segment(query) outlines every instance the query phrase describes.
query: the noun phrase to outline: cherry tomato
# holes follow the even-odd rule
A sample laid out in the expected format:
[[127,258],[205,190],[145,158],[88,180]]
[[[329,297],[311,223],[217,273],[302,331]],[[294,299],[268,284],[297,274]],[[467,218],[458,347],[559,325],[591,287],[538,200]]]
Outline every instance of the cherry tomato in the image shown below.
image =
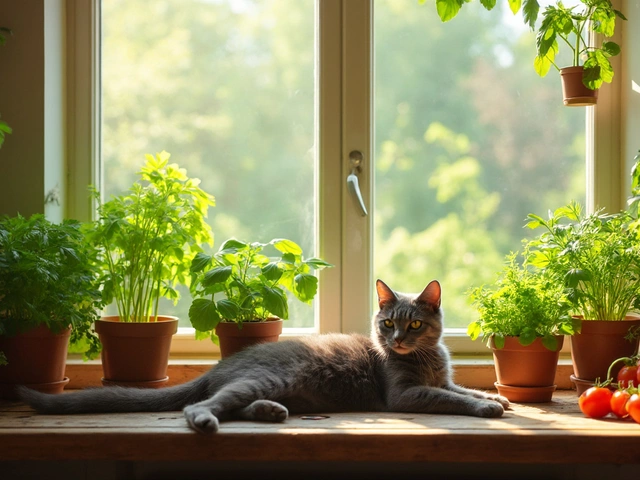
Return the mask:
[[613,393],[611,398],[610,403],[611,410],[616,417],[620,418],[624,418],[630,415],[627,410],[626,405],[631,396],[629,392],[625,390],[618,390]]
[[579,398],[579,406],[581,410],[587,417],[594,418],[602,418],[611,412],[611,402],[612,392],[607,388],[594,386],[582,393]]
[[618,371],[617,378],[618,384],[620,388],[625,388],[629,387],[631,382],[634,386],[638,386],[638,366],[636,365],[631,366],[625,365]]
[[629,399],[626,404],[626,408],[629,414],[633,419],[636,423],[640,423],[640,395],[634,393]]

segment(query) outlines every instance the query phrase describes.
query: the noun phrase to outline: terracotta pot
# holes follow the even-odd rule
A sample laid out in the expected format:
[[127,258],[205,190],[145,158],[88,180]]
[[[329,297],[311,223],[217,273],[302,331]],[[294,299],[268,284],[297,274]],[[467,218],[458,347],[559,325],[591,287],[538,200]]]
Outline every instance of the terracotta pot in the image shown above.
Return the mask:
[[536,387],[519,387],[507,385],[503,385],[496,382],[494,384],[499,394],[505,397],[511,402],[524,403],[543,403],[551,401],[553,394],[557,387],[556,385]]
[[243,322],[241,330],[236,322],[222,322],[217,325],[216,330],[216,334],[220,340],[221,358],[226,358],[251,345],[262,343],[278,341],[279,336],[282,332],[283,321],[278,318],[270,318],[266,321],[262,322]]
[[574,66],[560,69],[562,85],[564,105],[569,106],[584,106],[595,105],[597,102],[598,90],[592,90],[585,86],[582,81],[584,70],[582,66]]
[[65,375],[66,360],[70,333],[70,329],[64,330],[57,334],[52,333],[46,326],[40,326],[29,331],[13,336],[0,336],[0,351],[4,352],[9,364],[4,366],[0,366],[0,398],[16,398],[14,391],[15,385],[26,385],[33,389],[49,393],[60,393],[69,380]]
[[[632,327],[640,327],[640,317],[635,315],[628,315],[625,320],[619,321],[593,320],[582,320],[581,333],[571,336],[571,349],[574,372],[574,376],[578,379],[592,382],[596,379],[606,380],[607,372],[610,365],[617,358],[634,355],[638,350],[639,339],[629,341],[624,338]],[[611,372],[614,379],[622,365],[622,364],[618,364]]]
[[165,385],[168,379],[166,375],[170,348],[172,337],[177,331],[178,321],[177,317],[167,316],[158,316],[155,322],[120,322],[119,316],[106,316],[97,321],[95,328],[102,344],[102,364],[104,376],[103,385],[114,385],[144,387],[160,387]]
[[532,344],[525,346],[520,344],[517,337],[506,337],[504,349],[496,349],[492,341],[491,345],[495,363],[497,380],[499,384],[521,387],[532,387],[536,386],[547,387],[554,384],[559,352],[563,345],[564,336],[557,336],[557,351],[550,351],[543,345],[541,339],[536,339]]

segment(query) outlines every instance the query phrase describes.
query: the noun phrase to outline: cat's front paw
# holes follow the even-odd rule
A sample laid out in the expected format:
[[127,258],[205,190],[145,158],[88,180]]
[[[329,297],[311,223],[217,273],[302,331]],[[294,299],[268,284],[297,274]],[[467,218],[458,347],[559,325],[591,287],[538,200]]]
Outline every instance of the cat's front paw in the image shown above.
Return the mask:
[[210,410],[204,407],[191,405],[186,407],[183,411],[189,425],[200,434],[213,434],[217,432],[219,428],[219,420],[214,416]]
[[502,405],[496,401],[489,401],[485,402],[483,401],[477,405],[475,412],[476,416],[486,418],[496,418],[501,417],[504,413],[504,409]]
[[506,410],[510,408],[510,402],[506,397],[499,395],[491,395],[487,398],[494,401],[498,403],[502,406],[504,410]]

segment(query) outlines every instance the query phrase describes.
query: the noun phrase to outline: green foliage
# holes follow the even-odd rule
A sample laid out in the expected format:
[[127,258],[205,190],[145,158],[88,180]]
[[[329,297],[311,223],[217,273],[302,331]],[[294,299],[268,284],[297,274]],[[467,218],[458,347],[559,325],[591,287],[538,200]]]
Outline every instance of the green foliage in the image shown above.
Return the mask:
[[54,224],[45,219],[43,215],[34,215],[27,219],[19,215],[15,217],[4,217],[0,222],[0,313],[0,335],[14,335],[44,324],[53,331],[58,332],[72,326],[71,342],[86,341],[85,357],[93,357],[99,350],[99,343],[91,331],[91,325],[97,317],[96,310],[102,306],[101,297],[96,280],[98,273],[93,264],[98,251],[84,238],[79,222],[66,220],[61,224]]
[[213,240],[210,226],[205,221],[209,205],[214,205],[214,198],[199,187],[199,180],[187,177],[186,170],[179,168],[177,164],[168,164],[170,155],[164,151],[155,155],[146,155],[146,163],[139,173],[140,180],[134,183],[127,194],[113,197],[98,208],[98,219],[87,228],[88,239],[103,250],[99,262],[104,303],[108,304],[115,300],[121,321],[138,322],[149,321],[151,315],[158,316],[158,302],[161,297],[177,302],[180,296],[175,287],[179,284],[188,285],[192,259],[202,250],[201,244],[212,244]]
[[573,202],[550,213],[547,220],[530,213],[528,227],[532,229],[543,229],[542,233],[529,243],[526,254],[528,264],[546,271],[567,288],[569,298],[576,314],[582,315],[585,320],[622,320],[632,308],[639,308],[640,280],[640,231],[633,216],[626,210],[615,214],[605,214],[601,212],[585,215],[580,204]]
[[[192,279],[191,288],[194,300],[189,311],[189,317],[193,326],[200,334],[211,331],[212,338],[216,335],[212,332],[221,320],[237,322],[241,326],[243,322],[264,321],[273,315],[286,320],[289,315],[287,291],[303,302],[310,305],[317,292],[318,279],[311,271],[333,266],[319,258],[305,259],[301,248],[294,242],[284,239],[275,239],[267,243],[245,243],[232,238],[223,243],[218,252],[213,255],[198,253],[193,260],[191,266]],[[268,257],[262,253],[266,247],[272,247],[280,254]],[[223,297],[216,300],[216,293]]]
[[609,58],[620,53],[620,46],[613,41],[602,40],[600,46],[589,46],[589,30],[587,26],[592,25],[590,29],[606,38],[614,35],[616,17],[625,19],[624,15],[613,8],[610,0],[582,0],[581,7],[566,7],[559,1],[554,5],[547,6],[542,15],[543,19],[537,34],[537,54],[534,64],[537,73],[541,76],[545,76],[552,64],[559,70],[554,60],[559,50],[559,44],[566,44],[572,52],[572,66],[584,65],[583,84],[591,89],[598,89],[604,82],[611,83],[614,73]]
[[570,304],[567,299],[562,285],[555,282],[553,277],[517,263],[515,254],[509,254],[507,258],[507,262],[494,284],[490,286],[485,285],[472,289],[469,293],[470,298],[480,315],[479,319],[469,324],[467,333],[474,341],[481,335],[487,344],[492,337],[497,348],[504,346],[504,338],[508,336],[518,337],[520,344],[527,346],[540,337],[544,345],[551,350],[555,350],[557,344],[556,335],[572,334],[576,332],[580,322],[569,317]]
[[[560,1],[546,7],[542,14],[542,21],[537,32],[536,45],[537,54],[534,60],[534,70],[542,77],[546,76],[551,66],[560,69],[555,62],[555,58],[559,51],[559,44],[566,44],[572,52],[572,66],[584,65],[583,84],[591,89],[598,89],[603,82],[611,83],[614,73],[609,58],[620,53],[620,46],[613,41],[602,40],[600,46],[590,46],[588,42],[589,29],[609,39],[614,34],[616,17],[626,21],[624,15],[614,8],[610,0],[581,0],[579,5],[567,7]],[[513,14],[517,14],[522,9],[525,23],[534,31],[540,8],[538,0],[507,0]],[[462,0],[436,0],[438,15],[443,22],[449,21],[456,16],[464,3]],[[495,5],[494,1],[481,0],[480,3],[488,10],[492,10]]]

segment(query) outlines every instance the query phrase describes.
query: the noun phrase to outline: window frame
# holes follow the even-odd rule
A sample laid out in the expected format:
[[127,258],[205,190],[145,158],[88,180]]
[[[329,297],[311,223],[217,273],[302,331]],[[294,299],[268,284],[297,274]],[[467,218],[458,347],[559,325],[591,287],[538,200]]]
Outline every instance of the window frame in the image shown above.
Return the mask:
[[[374,0],[316,0],[316,31],[318,82],[316,96],[318,175],[316,216],[320,256],[336,266],[321,273],[315,332],[368,332],[373,299],[372,242],[372,215],[361,217],[347,191],[346,178],[350,172],[349,151],[360,150],[365,158],[359,179],[362,196],[369,211],[373,211],[373,99],[373,24]],[[68,156],[67,217],[88,221],[96,208],[86,194],[87,184],[101,185],[100,150],[100,0],[68,0],[67,5],[67,134]],[[614,39],[622,45],[622,54],[611,59],[616,73],[623,80],[601,87],[597,107],[586,107],[587,167],[587,208],[591,211],[597,208],[622,209],[628,191],[627,166],[630,161],[624,154],[633,151],[633,135],[625,134],[637,121],[638,113],[623,107],[635,99],[621,86],[631,82],[628,64],[633,55],[632,42],[640,43],[640,34],[624,24],[640,20],[639,9],[633,10],[628,0],[613,0],[615,7],[628,12],[629,22],[622,22]],[[197,342],[189,329],[180,329],[173,342],[173,355],[218,355],[219,349],[210,342]],[[488,353],[482,342],[471,342],[462,329],[445,329],[445,341],[453,353],[462,355]],[[285,332],[288,337],[307,333],[301,330]]]

